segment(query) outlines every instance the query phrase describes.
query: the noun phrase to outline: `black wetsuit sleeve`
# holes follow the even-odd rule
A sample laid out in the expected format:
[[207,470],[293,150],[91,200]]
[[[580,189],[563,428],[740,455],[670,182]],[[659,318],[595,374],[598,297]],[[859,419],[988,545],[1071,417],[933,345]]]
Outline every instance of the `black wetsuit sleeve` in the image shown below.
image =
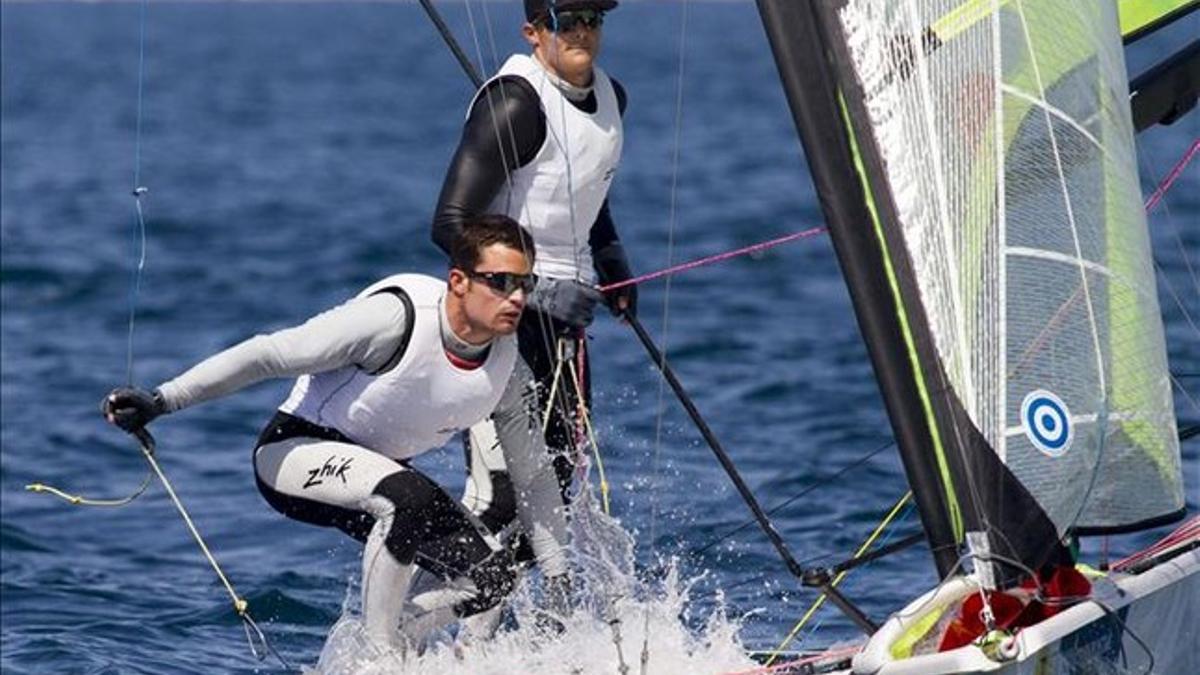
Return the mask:
[[448,254],[454,241],[461,232],[463,219],[485,211],[504,186],[510,172],[527,164],[536,156],[545,140],[546,126],[539,98],[530,84],[521,77],[503,76],[487,83],[473,106],[466,122],[460,142],[446,175],[435,212],[432,227],[432,238],[435,244]]
[[589,233],[589,245],[592,251],[598,251],[619,240],[614,223],[612,219],[607,199],[605,200]]
[[619,112],[623,118],[626,109],[627,101],[627,95],[622,85],[614,79],[610,79],[618,105]]

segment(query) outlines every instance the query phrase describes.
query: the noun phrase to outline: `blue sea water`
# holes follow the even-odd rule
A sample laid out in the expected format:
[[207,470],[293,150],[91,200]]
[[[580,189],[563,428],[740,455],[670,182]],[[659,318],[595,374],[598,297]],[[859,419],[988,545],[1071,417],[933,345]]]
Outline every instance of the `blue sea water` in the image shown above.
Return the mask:
[[[13,673],[250,672],[257,669],[224,593],[159,487],[123,509],[85,509],[22,490],[36,480],[97,497],[128,494],[146,473],[130,439],[104,425],[96,409],[102,394],[126,380],[131,278],[138,247],[133,187],[145,185],[146,252],[132,345],[134,381],[149,387],[248,335],[292,325],[392,271],[440,272],[445,264],[428,239],[428,222],[472,90],[418,6],[410,3],[153,3],[95,4],[3,3],[0,214],[2,329],[0,670]],[[685,41],[680,40],[683,5],[633,1],[607,18],[603,63],[629,91],[626,149],[610,202],[636,269],[646,271],[822,224],[763,31],[751,2],[697,3],[687,9]],[[828,238],[813,238],[646,286],[641,313],[705,415],[766,507],[776,506],[889,442],[890,432]],[[749,646],[770,647],[785,635],[810,601],[753,526],[720,539],[747,520],[747,511],[669,392],[661,395],[655,372],[632,332],[605,315],[591,328],[598,424],[617,517],[635,534],[641,563],[677,554],[687,575],[708,573],[692,590],[693,616],[703,616],[721,591]],[[295,663],[312,663],[345,602],[360,550],[339,535],[284,520],[260,501],[248,462],[253,438],[289,384],[275,381],[156,423],[160,460],[214,551],[280,651]],[[1200,169],[1186,170],[1151,223],[1180,424],[1200,424],[1200,285]],[[776,512],[775,524],[799,559],[847,557],[907,487],[890,449]],[[847,581],[847,593],[879,619],[935,580],[926,550],[914,549],[877,563]],[[521,49],[518,2],[439,5],[466,48],[492,70],[499,56]],[[1139,138],[1147,194],[1200,132],[1197,113]],[[423,459],[421,466],[456,491],[461,484],[461,452],[452,448]],[[855,628],[828,608],[808,646],[853,637]],[[1183,446],[1189,510],[1196,511],[1200,485],[1200,452],[1195,441]],[[1151,64],[1164,48],[1154,43],[1130,52],[1131,72]],[[1130,551],[1156,535],[1144,534],[1114,540],[1114,549]],[[682,109],[674,105],[682,55]],[[899,531],[917,527],[910,513]]]

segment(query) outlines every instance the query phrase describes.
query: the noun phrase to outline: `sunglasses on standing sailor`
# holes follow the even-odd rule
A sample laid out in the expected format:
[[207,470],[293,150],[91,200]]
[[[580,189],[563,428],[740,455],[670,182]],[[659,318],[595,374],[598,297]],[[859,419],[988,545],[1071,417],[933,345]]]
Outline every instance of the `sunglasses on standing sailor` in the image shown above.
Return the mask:
[[511,295],[518,289],[527,295],[532,292],[538,280],[534,274],[524,274],[509,272],[489,272],[465,271],[466,276],[482,282],[490,288],[506,297]]
[[587,9],[568,10],[553,12],[549,15],[540,18],[536,23],[545,27],[553,33],[571,32],[581,25],[592,30],[597,29],[603,25],[604,17],[604,12],[596,9],[585,8]]

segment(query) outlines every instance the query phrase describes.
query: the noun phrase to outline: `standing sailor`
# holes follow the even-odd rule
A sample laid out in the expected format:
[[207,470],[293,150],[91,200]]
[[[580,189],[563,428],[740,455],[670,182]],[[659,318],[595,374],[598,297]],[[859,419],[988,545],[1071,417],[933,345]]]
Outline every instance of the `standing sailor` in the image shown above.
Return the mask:
[[[532,55],[513,55],[476,95],[437,204],[432,233],[435,244],[449,252],[466,218],[484,211],[503,212],[529,225],[540,252],[535,268],[540,280],[518,331],[520,355],[511,384],[491,420],[472,428],[468,438],[469,478],[465,502],[494,533],[506,528],[517,514],[550,589],[552,608],[566,611],[567,582],[565,506],[574,468],[579,407],[588,405],[589,387],[582,331],[592,321],[594,304],[603,299],[615,313],[636,311],[636,290],[632,285],[603,298],[594,285],[629,279],[632,274],[607,206],[607,192],[621,156],[625,91],[594,63],[600,44],[604,12],[617,6],[616,0],[525,0],[523,35],[532,48]],[[554,390],[555,407],[546,425],[542,418]],[[573,359],[580,365],[571,376],[559,361]]]
[[[211,357],[152,391],[118,387],[101,404],[108,421],[134,433],[158,416],[225,395],[270,377],[298,377],[291,393],[261,433],[253,454],[257,485],[268,504],[291,519],[338,529],[363,543],[362,610],[366,631],[377,644],[397,648],[409,636],[495,606],[513,587],[511,556],[458,502],[407,462],[487,416],[500,398],[518,356],[514,334],[533,282],[534,245],[528,232],[505,215],[483,215],[466,220],[452,250],[448,282],[420,274],[395,274],[370,286],[354,298],[295,327],[255,337]],[[437,594],[439,606],[422,606],[420,595],[412,601],[422,614],[401,626],[404,603],[415,565],[452,582],[459,594]]]

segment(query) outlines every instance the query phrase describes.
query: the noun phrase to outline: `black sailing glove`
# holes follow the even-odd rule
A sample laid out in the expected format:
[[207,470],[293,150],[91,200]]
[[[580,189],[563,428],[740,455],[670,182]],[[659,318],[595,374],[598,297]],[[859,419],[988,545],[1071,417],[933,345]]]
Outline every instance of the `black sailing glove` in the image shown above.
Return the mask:
[[[615,241],[593,252],[593,262],[602,286],[624,281],[633,277],[629,263],[623,247],[619,241]],[[614,316],[620,316],[625,313],[636,318],[637,308],[637,288],[634,284],[605,293],[605,302]],[[625,308],[623,313],[622,304]]]
[[101,409],[107,420],[111,423],[130,433],[139,431],[155,418],[167,412],[164,400],[159,391],[149,392],[141,389],[128,387],[117,387],[102,400]]
[[528,300],[528,305],[575,328],[584,328],[593,321],[595,304],[603,299],[602,294],[592,287],[572,279],[560,279],[539,277],[537,284]]

